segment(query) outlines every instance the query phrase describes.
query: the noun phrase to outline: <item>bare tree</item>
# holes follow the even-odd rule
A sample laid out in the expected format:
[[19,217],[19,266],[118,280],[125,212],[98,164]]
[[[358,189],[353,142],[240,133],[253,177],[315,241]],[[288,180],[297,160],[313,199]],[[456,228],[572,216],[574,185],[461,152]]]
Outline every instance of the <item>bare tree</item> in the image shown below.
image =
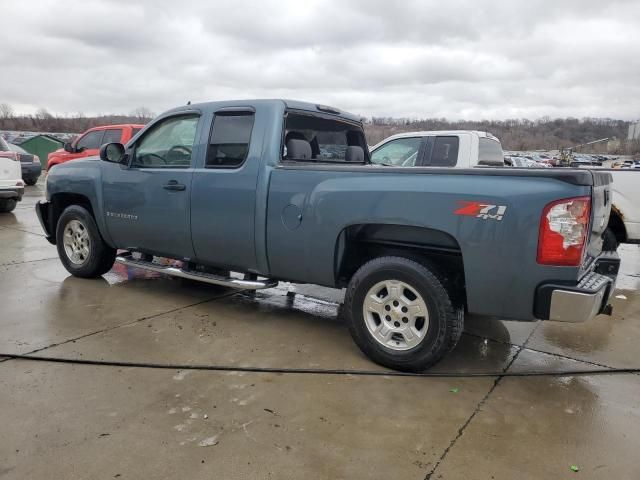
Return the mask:
[[12,106],[6,103],[0,103],[0,118],[5,119],[6,119],[10,118],[14,116],[14,112]]
[[48,112],[49,111],[44,108],[40,108],[36,111],[35,116],[35,118],[39,120],[49,120],[54,118],[52,114]]
[[135,117],[142,122],[146,123],[147,122],[152,119],[155,115],[151,110],[146,107],[141,106],[135,109],[131,114],[131,116]]

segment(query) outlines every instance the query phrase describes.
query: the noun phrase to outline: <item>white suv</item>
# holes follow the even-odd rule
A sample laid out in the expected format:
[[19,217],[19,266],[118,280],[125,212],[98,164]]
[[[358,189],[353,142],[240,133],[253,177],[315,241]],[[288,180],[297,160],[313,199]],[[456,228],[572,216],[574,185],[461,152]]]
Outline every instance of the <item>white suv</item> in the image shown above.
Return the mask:
[[0,136],[0,213],[4,213],[11,212],[16,206],[17,202],[21,200],[24,192],[24,183],[21,177],[21,165],[15,153],[10,150],[5,140]]

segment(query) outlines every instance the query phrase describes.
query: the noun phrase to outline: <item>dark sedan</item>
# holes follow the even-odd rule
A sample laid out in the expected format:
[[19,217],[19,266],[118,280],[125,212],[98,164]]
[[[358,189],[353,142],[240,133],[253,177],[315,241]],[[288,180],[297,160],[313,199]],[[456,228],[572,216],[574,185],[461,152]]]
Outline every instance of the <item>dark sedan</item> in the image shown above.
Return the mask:
[[29,153],[19,146],[9,143],[6,144],[11,151],[15,152],[21,164],[22,178],[27,185],[35,185],[41,173],[42,169],[39,157]]

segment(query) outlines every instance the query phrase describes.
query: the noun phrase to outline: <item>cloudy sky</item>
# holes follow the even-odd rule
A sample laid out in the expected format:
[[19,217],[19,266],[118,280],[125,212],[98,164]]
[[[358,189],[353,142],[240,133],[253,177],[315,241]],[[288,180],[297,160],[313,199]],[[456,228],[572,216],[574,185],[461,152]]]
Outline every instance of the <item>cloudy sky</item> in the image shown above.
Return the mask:
[[9,103],[19,113],[32,113],[40,107],[59,114],[129,113],[142,105],[157,113],[185,102],[237,98],[286,97],[334,105],[365,116],[438,117],[471,119],[558,116],[594,116],[630,119],[640,118],[640,0],[506,0],[502,1],[354,0],[207,1],[203,0],[2,0],[0,11],[0,103]]

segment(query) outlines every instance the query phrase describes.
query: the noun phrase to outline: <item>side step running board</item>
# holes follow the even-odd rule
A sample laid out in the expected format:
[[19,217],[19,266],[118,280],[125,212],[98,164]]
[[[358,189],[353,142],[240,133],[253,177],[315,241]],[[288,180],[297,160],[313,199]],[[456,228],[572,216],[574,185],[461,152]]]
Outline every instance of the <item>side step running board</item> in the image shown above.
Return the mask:
[[232,288],[256,290],[260,289],[271,288],[277,286],[278,282],[270,279],[258,280],[248,280],[230,277],[225,277],[206,273],[187,270],[180,268],[168,266],[164,266],[140,259],[135,259],[129,251],[116,257],[115,261],[121,264],[169,275]]

